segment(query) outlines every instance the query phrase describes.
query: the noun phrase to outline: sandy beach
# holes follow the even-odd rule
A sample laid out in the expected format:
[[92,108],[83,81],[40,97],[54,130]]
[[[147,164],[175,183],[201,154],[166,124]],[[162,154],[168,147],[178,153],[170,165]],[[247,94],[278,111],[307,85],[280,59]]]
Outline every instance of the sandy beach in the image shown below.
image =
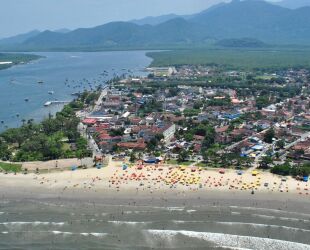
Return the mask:
[[101,169],[90,169],[71,171],[67,170],[41,174],[0,174],[0,249],[22,245],[26,249],[40,249],[47,245],[55,249],[178,249],[182,250],[191,249],[229,249],[288,249],[310,249],[309,240],[310,200],[307,194],[308,184],[289,178],[284,182],[277,176],[267,173],[260,173],[254,177],[249,171],[240,176],[234,171],[226,171],[224,175],[215,170],[202,170],[169,166],[131,166],[123,171],[122,162],[112,162],[108,166]]
[[309,184],[289,177],[286,181],[282,181],[281,177],[265,172],[261,172],[256,176],[252,176],[252,172],[244,172],[241,176],[232,170],[226,170],[225,174],[221,174],[216,170],[208,170],[184,168],[173,166],[143,166],[135,165],[123,170],[121,162],[111,161],[109,165],[101,169],[91,169],[72,171],[63,171],[40,174],[0,174],[0,194],[2,198],[55,199],[62,199],[96,201],[100,200],[116,204],[129,202],[134,200],[138,203],[148,203],[157,201],[163,205],[176,203],[177,204],[187,203],[220,202],[224,205],[245,203],[243,205],[259,207],[265,203],[266,207],[271,207],[288,206],[286,202],[291,201],[292,211],[298,202],[301,211],[309,211],[310,200],[309,195]]

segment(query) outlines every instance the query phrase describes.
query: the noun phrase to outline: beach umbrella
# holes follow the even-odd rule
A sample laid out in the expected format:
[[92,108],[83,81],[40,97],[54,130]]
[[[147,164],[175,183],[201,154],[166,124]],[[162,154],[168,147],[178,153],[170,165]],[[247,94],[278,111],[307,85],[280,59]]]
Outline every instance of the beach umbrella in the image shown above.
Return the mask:
[[257,176],[258,175],[258,171],[257,170],[253,170],[252,172],[252,176]]
[[238,175],[242,175],[243,173],[243,171],[242,170],[238,170],[237,173]]
[[225,174],[225,170],[224,169],[220,169],[219,172],[221,174]]

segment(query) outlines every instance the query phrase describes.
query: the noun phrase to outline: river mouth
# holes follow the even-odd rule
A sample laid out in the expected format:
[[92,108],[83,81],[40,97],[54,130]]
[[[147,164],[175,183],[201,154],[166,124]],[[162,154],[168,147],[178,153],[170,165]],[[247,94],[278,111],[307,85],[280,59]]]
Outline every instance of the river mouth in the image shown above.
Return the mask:
[[44,107],[44,104],[49,101],[69,101],[74,99],[74,93],[94,90],[100,85],[104,85],[109,80],[118,75],[130,75],[141,76],[145,75],[144,69],[150,64],[152,59],[146,56],[146,51],[119,51],[115,52],[41,52],[36,54],[42,56],[42,58],[24,65],[15,66],[5,70],[0,70],[0,103],[1,107],[0,116],[0,132],[7,128],[20,126],[23,120],[33,119],[39,121],[48,116],[49,113],[54,114],[62,109],[63,104]]

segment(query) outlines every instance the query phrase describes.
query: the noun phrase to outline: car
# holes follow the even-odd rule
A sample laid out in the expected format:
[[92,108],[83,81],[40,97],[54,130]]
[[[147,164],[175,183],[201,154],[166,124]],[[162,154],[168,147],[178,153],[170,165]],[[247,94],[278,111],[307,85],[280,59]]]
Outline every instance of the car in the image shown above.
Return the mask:
[[264,183],[264,187],[268,187],[270,185],[268,183]]

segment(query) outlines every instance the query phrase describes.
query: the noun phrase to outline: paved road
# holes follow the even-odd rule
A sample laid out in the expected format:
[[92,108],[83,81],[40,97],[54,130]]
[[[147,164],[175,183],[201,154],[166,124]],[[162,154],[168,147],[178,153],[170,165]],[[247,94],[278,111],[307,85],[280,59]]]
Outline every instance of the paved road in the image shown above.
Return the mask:
[[[91,135],[87,134],[87,126],[86,126],[81,123],[79,123],[78,128],[79,133],[88,141],[88,146],[92,152],[93,156],[93,157],[98,156],[102,156],[102,154],[98,146],[95,141]],[[102,91],[95,105],[95,106],[91,112],[82,112],[77,116],[81,116],[79,117],[84,118],[88,116],[93,112],[95,111],[99,111],[101,107],[103,100],[103,99],[108,93],[108,87],[105,87]]]
[[100,151],[98,146],[93,138],[88,134],[87,133],[86,128],[87,130],[87,126],[86,126],[81,123],[79,123],[78,128],[79,133],[88,141],[88,146],[91,151],[92,151],[93,157],[98,156],[102,156],[102,155],[101,151]]
[[103,100],[103,99],[108,93],[108,87],[105,87],[102,91],[100,96],[97,101],[93,110],[94,111],[99,111],[101,107]]

